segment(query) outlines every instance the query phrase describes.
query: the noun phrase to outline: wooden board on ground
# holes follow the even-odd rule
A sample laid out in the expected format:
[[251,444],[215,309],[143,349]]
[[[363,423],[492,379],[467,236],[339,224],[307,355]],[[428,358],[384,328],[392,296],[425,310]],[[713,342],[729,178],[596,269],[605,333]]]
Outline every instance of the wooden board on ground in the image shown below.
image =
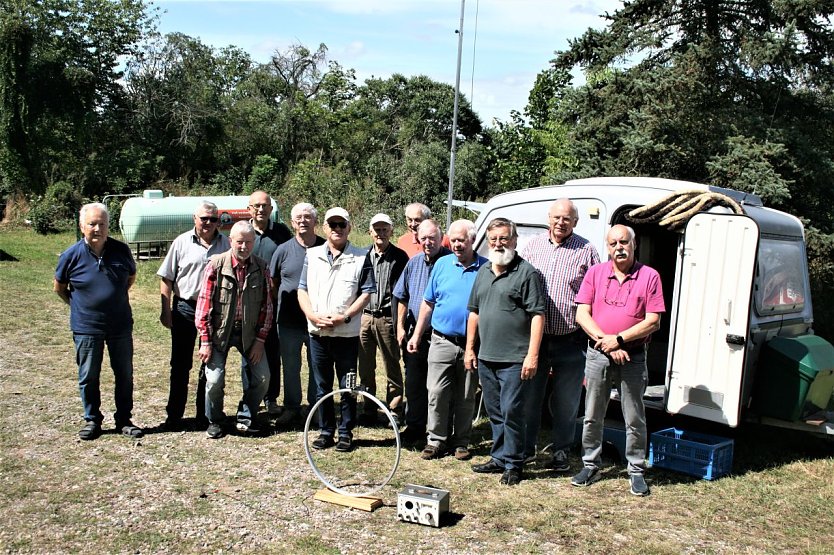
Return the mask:
[[354,508],[368,512],[370,512],[382,506],[383,502],[381,498],[371,497],[359,497],[347,496],[333,491],[327,488],[322,488],[315,493],[314,499],[330,503]]

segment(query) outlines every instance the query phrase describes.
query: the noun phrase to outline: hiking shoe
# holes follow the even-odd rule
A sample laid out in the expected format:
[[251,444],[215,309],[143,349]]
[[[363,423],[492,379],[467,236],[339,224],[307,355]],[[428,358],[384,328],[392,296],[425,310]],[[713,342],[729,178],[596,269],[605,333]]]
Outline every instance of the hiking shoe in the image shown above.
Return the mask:
[[518,485],[522,479],[522,471],[515,469],[506,469],[499,480],[499,483],[510,486]]
[[332,436],[328,435],[321,434],[312,442],[312,446],[314,449],[321,450],[326,449],[334,446],[335,442]]
[[466,461],[472,458],[470,451],[465,447],[459,446],[455,448],[454,455],[455,459],[462,461]]
[[445,455],[445,450],[439,446],[435,446],[428,443],[423,449],[421,453],[421,459],[426,460],[439,459]]
[[276,418],[275,425],[277,427],[288,427],[296,424],[300,416],[300,412],[299,409],[286,409],[286,407],[277,419]]
[[282,412],[282,407],[279,406],[275,400],[269,400],[265,402],[265,404],[267,413],[271,416],[275,417],[279,416]]
[[144,433],[142,429],[134,425],[130,420],[126,422],[121,424],[116,424],[116,429],[123,435],[133,438],[137,439],[143,437]]
[[506,470],[503,465],[494,459],[491,458],[488,462],[480,464],[475,464],[471,467],[474,473],[502,473]]
[[162,425],[162,429],[166,431],[173,432],[178,432],[183,430],[183,424],[182,419],[175,419],[168,416]]
[[352,438],[344,437],[340,437],[338,442],[336,445],[335,450],[339,452],[350,452],[353,448],[353,443]]
[[554,453],[552,459],[548,462],[547,467],[557,472],[568,472],[570,469],[570,464],[568,458],[567,452],[563,450],[559,450]]
[[630,477],[630,491],[632,495],[639,496],[644,496],[649,495],[650,491],[648,485],[645,480],[643,474],[632,474]]
[[206,434],[209,439],[217,439],[221,438],[224,434],[222,427],[216,423],[209,423],[206,430]]
[[88,421],[85,426],[78,433],[81,440],[93,440],[101,435],[101,425],[93,421]]
[[236,424],[236,430],[241,433],[246,434],[256,434],[261,432],[257,425],[253,420],[249,425],[239,420]]
[[591,485],[600,479],[599,473],[599,469],[595,468],[584,467],[582,470],[571,479],[571,485],[579,487],[585,487]]

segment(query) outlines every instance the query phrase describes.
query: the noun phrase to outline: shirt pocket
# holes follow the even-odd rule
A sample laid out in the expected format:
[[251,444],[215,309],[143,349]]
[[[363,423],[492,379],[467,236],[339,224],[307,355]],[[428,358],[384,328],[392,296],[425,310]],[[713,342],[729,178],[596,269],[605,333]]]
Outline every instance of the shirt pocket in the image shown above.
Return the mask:
[[236,283],[229,279],[221,279],[217,286],[219,290],[219,299],[220,303],[231,303],[235,298],[236,291],[237,287]]
[[645,318],[646,298],[643,296],[630,296],[626,304],[626,312],[628,316],[634,318],[641,319]]

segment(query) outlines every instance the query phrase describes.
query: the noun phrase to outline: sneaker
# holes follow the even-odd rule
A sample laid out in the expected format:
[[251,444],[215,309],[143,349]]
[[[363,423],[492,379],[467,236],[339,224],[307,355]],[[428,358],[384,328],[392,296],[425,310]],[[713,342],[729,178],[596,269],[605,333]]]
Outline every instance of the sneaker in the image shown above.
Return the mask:
[[571,479],[571,485],[579,487],[584,487],[589,486],[600,479],[599,473],[599,469],[595,468],[584,467],[582,470]]
[[557,472],[568,472],[570,469],[570,464],[568,458],[567,452],[563,450],[559,450],[554,453],[552,459],[548,462],[547,467]]
[[334,446],[335,442],[332,436],[328,435],[321,434],[312,442],[312,446],[314,449],[321,450],[326,449]]
[[345,437],[340,437],[338,442],[336,445],[335,450],[339,452],[347,452],[353,450],[353,442],[351,438]]
[[469,450],[465,447],[460,446],[455,448],[454,455],[455,459],[462,461],[468,461],[472,456]]
[[93,440],[101,435],[101,426],[97,423],[93,421],[88,421],[85,426],[78,433],[81,440]]
[[216,423],[209,423],[209,424],[206,430],[206,434],[208,438],[213,439],[219,439],[224,435],[222,427]]
[[500,479],[499,478],[499,483],[510,486],[518,485],[522,479],[522,471],[515,469],[506,469],[503,473]]
[[299,409],[285,409],[280,415],[275,422],[276,427],[288,427],[296,424],[300,416],[300,412]]
[[249,425],[244,422],[238,421],[236,424],[236,430],[241,433],[246,434],[255,434],[260,433],[260,430],[255,422],[253,420]]
[[426,460],[439,459],[445,455],[445,449],[439,446],[435,446],[428,443],[423,449],[421,453],[421,459]]
[[491,458],[488,462],[480,464],[475,464],[471,467],[474,473],[504,473],[505,469],[503,465],[494,459]]
[[265,404],[267,413],[271,416],[276,417],[281,415],[282,411],[282,407],[279,406],[275,400],[269,400],[265,402]]
[[630,477],[630,491],[632,495],[639,496],[644,496],[649,495],[650,492],[649,487],[644,478],[643,474],[632,474]]

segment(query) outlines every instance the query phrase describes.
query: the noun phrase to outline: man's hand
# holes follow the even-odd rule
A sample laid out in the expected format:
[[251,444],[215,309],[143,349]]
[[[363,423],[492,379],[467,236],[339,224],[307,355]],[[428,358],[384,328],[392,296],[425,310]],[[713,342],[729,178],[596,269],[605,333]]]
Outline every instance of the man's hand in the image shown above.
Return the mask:
[[521,380],[527,380],[531,379],[536,376],[537,371],[538,361],[538,355],[534,355],[528,354],[524,359],[522,366],[521,373]]
[[255,340],[248,354],[248,358],[250,362],[254,365],[258,364],[264,356],[265,348],[265,343],[259,340]]
[[594,347],[604,353],[609,354],[616,350],[620,349],[620,346],[616,338],[618,336],[610,334],[606,334],[599,338],[597,340]]
[[324,329],[333,328],[334,324],[332,320],[330,315],[319,313],[315,313],[314,318],[310,320],[316,327],[320,329]]
[[159,319],[162,325],[167,329],[171,329],[172,325],[172,311],[170,307],[163,307]]
[[631,360],[627,352],[623,349],[617,349],[609,353],[608,353],[614,363],[620,365],[624,364],[631,361]]
[[407,351],[410,353],[417,353],[418,351],[421,340],[421,337],[415,334],[410,339],[407,344]]
[[199,356],[200,360],[204,363],[208,362],[211,356],[212,352],[212,347],[211,343],[201,344],[199,351]]
[[400,325],[398,325],[396,334],[397,342],[398,345],[402,346],[404,341],[405,341],[406,336],[406,332],[404,327]]
[[464,359],[464,365],[466,370],[471,372],[476,371],[478,367],[477,356],[474,350],[467,348],[465,352]]

